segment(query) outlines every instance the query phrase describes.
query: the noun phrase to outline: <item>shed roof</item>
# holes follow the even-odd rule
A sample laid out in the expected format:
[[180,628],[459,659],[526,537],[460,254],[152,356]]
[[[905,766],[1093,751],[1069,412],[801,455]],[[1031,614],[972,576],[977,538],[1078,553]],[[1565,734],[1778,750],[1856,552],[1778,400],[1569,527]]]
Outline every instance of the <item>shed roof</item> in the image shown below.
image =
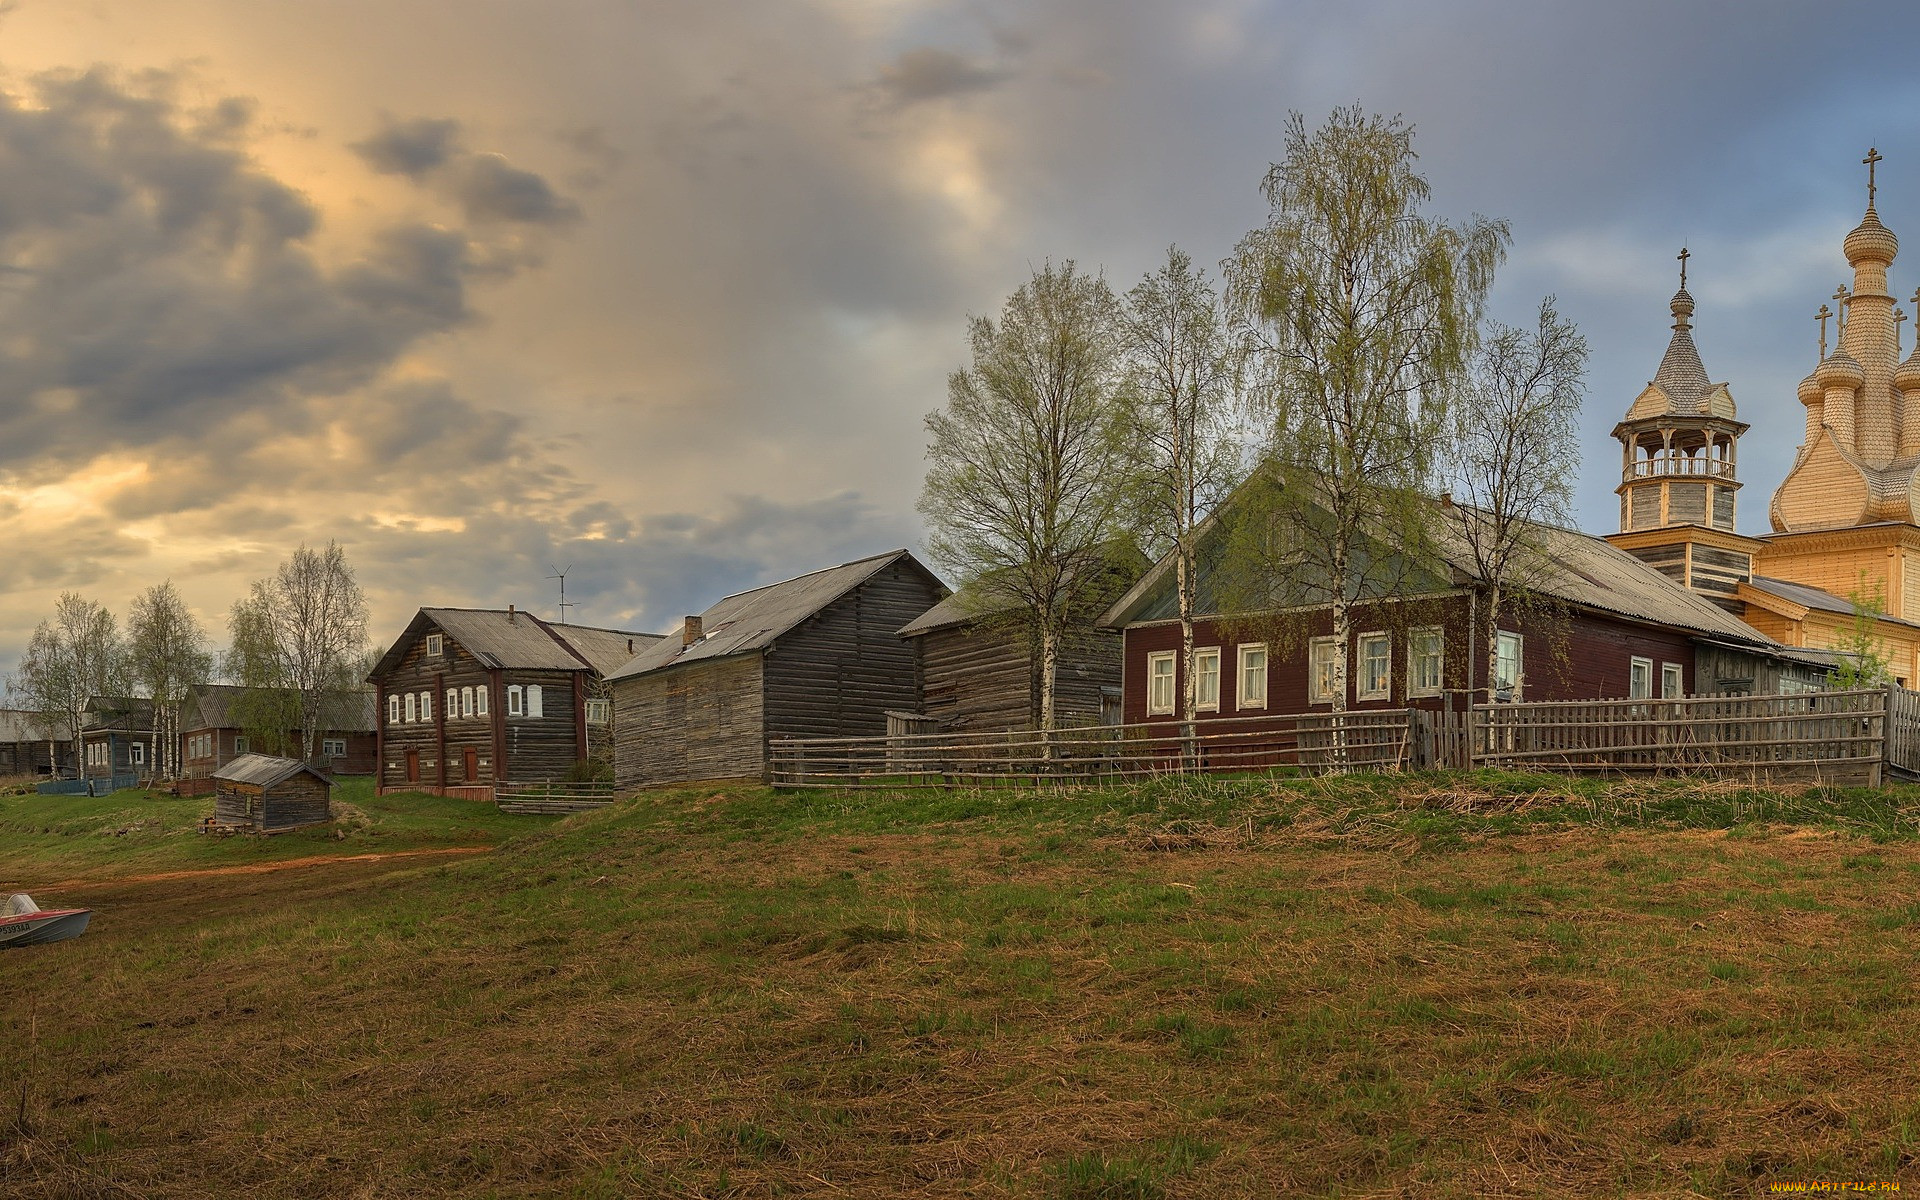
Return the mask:
[[903,637],[917,636],[938,629],[951,627],[967,623],[987,613],[1005,611],[1011,604],[977,607],[958,592],[947,597],[896,632]]
[[[396,668],[411,641],[432,626],[439,628],[487,666],[499,669],[556,670],[593,670],[604,674],[609,668],[600,664],[625,662],[625,639],[656,641],[661,635],[632,631],[604,630],[581,626],[552,626],[526,611],[456,608],[422,608],[369,674],[374,679]],[[612,650],[616,639],[621,651],[616,662]],[[570,631],[570,636],[563,636],[560,630]]]
[[725,597],[700,614],[702,636],[689,646],[670,636],[645,649],[608,678],[628,678],[666,667],[764,649],[788,632],[894,563],[903,561],[933,580],[944,591],[945,585],[903,548]]
[[250,753],[236,757],[213,773],[213,779],[264,787],[269,787],[282,782],[304,771],[330,784],[331,780],[325,775],[297,759]]

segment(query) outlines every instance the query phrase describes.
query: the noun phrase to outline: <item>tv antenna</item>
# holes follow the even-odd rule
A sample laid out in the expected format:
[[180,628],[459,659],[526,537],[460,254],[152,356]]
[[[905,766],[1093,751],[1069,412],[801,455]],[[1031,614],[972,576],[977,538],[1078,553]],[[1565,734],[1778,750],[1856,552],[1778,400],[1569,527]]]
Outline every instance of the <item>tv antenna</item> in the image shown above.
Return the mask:
[[566,600],[565,585],[566,575],[571,569],[571,563],[569,567],[563,570],[558,568],[550,568],[555,572],[546,578],[558,580],[560,593],[559,606],[559,623],[563,625],[567,624],[567,610],[576,605]]

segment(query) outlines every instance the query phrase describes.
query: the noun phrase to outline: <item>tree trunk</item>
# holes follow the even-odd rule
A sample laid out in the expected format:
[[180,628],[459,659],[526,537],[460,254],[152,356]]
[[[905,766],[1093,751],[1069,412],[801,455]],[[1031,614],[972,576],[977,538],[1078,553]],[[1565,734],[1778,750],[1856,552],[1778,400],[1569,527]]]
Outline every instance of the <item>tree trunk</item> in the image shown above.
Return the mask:
[[1181,670],[1184,677],[1180,710],[1182,749],[1182,761],[1189,768],[1196,766],[1195,726],[1197,709],[1197,686],[1194,651],[1194,605],[1191,551],[1182,539],[1175,546],[1178,601],[1181,631]]
[[1043,757],[1050,759],[1053,753],[1052,736],[1055,729],[1055,675],[1058,653],[1059,633],[1049,621],[1043,627],[1041,633],[1041,728]]
[[1485,679],[1487,703],[1498,702],[1498,673],[1499,609],[1502,597],[1497,583],[1489,588],[1484,635],[1487,658]]

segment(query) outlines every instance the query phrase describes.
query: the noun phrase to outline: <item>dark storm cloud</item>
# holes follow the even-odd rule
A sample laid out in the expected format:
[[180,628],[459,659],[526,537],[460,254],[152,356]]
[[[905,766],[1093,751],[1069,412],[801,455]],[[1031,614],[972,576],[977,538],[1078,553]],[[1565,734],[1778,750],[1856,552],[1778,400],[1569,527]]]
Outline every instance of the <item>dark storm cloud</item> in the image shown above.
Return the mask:
[[469,152],[464,146],[458,120],[418,118],[401,121],[390,120],[381,131],[351,147],[377,172],[402,175],[433,190],[459,205],[467,221],[559,225],[578,219],[578,206],[560,194],[539,174],[512,166],[501,154]]
[[881,68],[877,81],[879,88],[896,103],[904,105],[991,89],[1010,78],[1010,71],[981,63],[949,50],[924,45],[908,51]]
[[404,121],[391,121],[372,137],[351,146],[374,170],[384,173],[404,175],[417,180],[445,164],[457,150],[460,122],[450,119],[417,118]]

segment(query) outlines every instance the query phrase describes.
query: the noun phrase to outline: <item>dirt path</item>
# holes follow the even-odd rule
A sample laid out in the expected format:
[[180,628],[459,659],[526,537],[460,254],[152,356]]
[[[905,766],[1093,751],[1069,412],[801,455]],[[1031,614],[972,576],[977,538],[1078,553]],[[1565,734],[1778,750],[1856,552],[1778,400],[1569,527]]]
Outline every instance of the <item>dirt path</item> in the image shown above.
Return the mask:
[[290,869],[327,864],[375,861],[400,858],[442,856],[484,853],[494,849],[492,845],[371,853],[346,856],[322,855],[263,863],[162,872],[132,876],[122,876],[104,879],[73,879],[42,885],[46,890],[65,889],[76,890],[207,877],[266,874]]

